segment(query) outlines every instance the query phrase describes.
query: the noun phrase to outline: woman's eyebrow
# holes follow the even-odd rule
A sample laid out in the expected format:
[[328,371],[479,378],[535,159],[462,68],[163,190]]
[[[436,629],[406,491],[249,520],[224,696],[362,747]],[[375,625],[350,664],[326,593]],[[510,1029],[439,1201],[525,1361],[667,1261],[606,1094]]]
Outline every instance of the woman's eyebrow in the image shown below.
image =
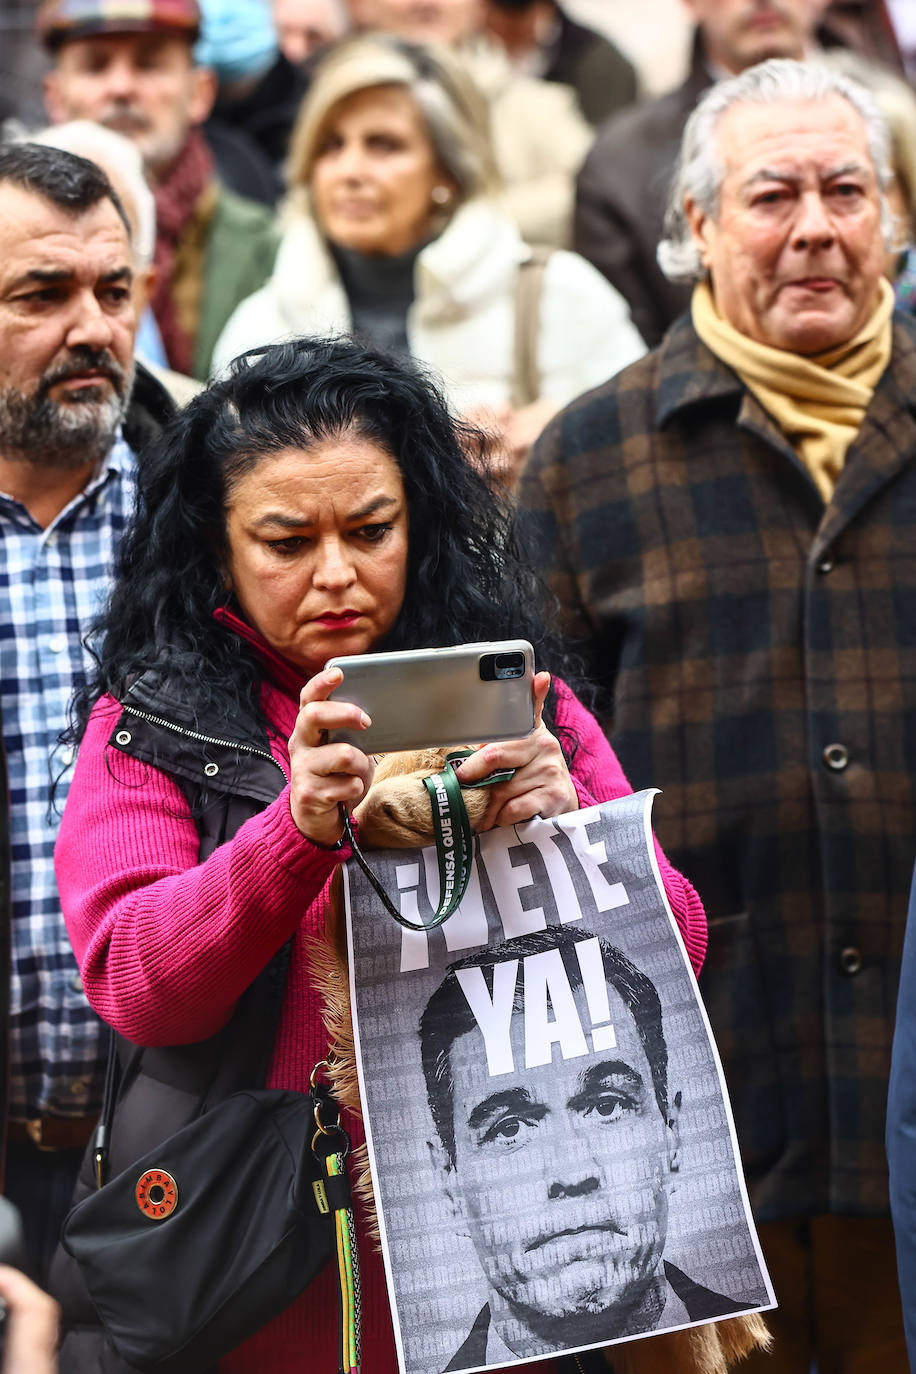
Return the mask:
[[362,519],[399,504],[397,498],[392,496],[380,495],[363,507],[349,514],[346,518],[350,520]]
[[[261,529],[270,527],[286,530],[296,530],[313,526],[317,521],[314,517],[269,510],[254,520],[254,528]],[[347,514],[344,518],[346,522],[362,520],[398,505],[397,497],[379,496],[360,509]]]

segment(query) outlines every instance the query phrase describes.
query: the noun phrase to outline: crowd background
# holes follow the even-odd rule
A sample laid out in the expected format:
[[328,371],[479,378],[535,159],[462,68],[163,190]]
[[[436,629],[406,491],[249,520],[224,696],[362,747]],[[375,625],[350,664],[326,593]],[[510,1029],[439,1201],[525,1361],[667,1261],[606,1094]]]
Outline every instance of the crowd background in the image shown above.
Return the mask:
[[[508,477],[525,513],[539,522],[544,554],[538,566],[574,606],[595,573],[595,597],[602,615],[613,529],[637,529],[650,546],[653,526],[609,498],[609,480],[622,470],[606,434],[624,432],[617,422],[618,387],[629,425],[645,392],[644,427],[618,445],[640,461],[654,451],[659,358],[672,362],[672,338],[686,360],[674,380],[712,378],[722,403],[703,421],[715,441],[690,451],[690,476],[709,458],[738,464],[742,482],[761,456],[780,474],[778,503],[756,489],[748,542],[783,518],[790,496],[800,498],[786,564],[801,580],[784,622],[729,576],[727,595],[700,601],[729,652],[741,633],[769,627],[772,658],[802,653],[800,598],[811,595],[811,566],[832,594],[846,561],[825,544],[814,563],[825,510],[873,463],[876,484],[902,459],[909,421],[916,313],[916,27],[913,0],[446,0],[412,9],[408,0],[308,0],[324,38],[313,51],[296,19],[304,0],[203,0],[200,41],[195,0],[136,0],[127,29],[111,27],[118,0],[7,3],[0,12],[0,117],[3,143],[32,139],[88,156],[103,167],[122,201],[133,235],[131,304],[142,325],[134,337],[116,320],[121,347],[111,377],[125,404],[99,438],[101,457],[86,449],[76,475],[40,507],[11,486],[17,470],[9,452],[25,450],[0,411],[1,499],[17,507],[0,528],[2,558],[25,586],[28,560],[71,500],[91,510],[92,475],[103,457],[127,474],[105,547],[92,529],[80,536],[94,556],[82,553],[78,581],[87,605],[104,596],[131,501],[133,461],[173,406],[184,406],[214,375],[222,387],[236,352],[300,335],[352,330],[363,344],[419,360],[440,383],[488,488]],[[894,180],[888,189],[897,232],[882,236],[870,220],[860,233],[864,270],[853,282],[854,308],[818,344],[781,334],[766,314],[748,330],[740,310],[715,312],[718,287],[725,299],[741,236],[718,243],[718,200],[724,171],[706,206],[692,196],[718,250],[688,273],[659,272],[665,193],[685,124],[701,95],[768,58],[811,59],[852,76],[872,93],[889,126]],[[881,832],[852,875],[838,876],[850,933],[826,972],[832,933],[818,903],[831,896],[826,876],[797,893],[798,911],[811,923],[812,959],[788,950],[800,929],[785,873],[772,897],[774,926],[799,985],[811,977],[784,1022],[787,1082],[797,1055],[796,1033],[810,1052],[803,1106],[837,1091],[856,1099],[827,1123],[803,1110],[791,1128],[816,1168],[843,1146],[856,1156],[845,1172],[871,1190],[818,1202],[813,1184],[803,1195],[768,1196],[759,1220],[785,1223],[785,1254],[771,1236],[768,1257],[791,1274],[844,1254],[834,1220],[876,1222],[875,1261],[857,1232],[851,1245],[863,1280],[870,1277],[889,1303],[868,1303],[873,1324],[893,1333],[899,1328],[881,1129],[905,889],[910,879],[916,767],[902,768],[893,882],[882,879],[876,853],[893,848]],[[12,1018],[9,1195],[47,1199],[46,1215],[29,1217],[43,1278],[82,1146],[93,1128],[104,1058],[84,967],[72,977],[71,953],[51,864],[59,812],[46,820],[47,760],[55,758],[71,688],[85,679],[83,606],[49,639],[50,652],[66,650],[51,706],[32,654],[37,631],[24,611],[10,628],[27,668],[3,672],[3,731],[14,804],[13,985],[53,951],[54,974],[18,1024]],[[746,879],[730,832],[715,843],[703,894],[714,922],[705,987],[716,1031],[737,1063],[754,1037],[749,1035],[735,975],[749,977],[757,952],[731,953],[722,923],[743,921],[776,869]],[[798,783],[797,814],[807,816],[815,789],[828,787],[838,816],[861,772],[883,783],[869,749],[894,735],[908,745],[916,726],[875,711],[875,726],[856,758],[853,726],[842,718],[805,767],[800,761],[828,719],[826,707],[771,774]],[[119,52],[139,70],[149,37],[178,39],[178,89],[157,128],[137,115],[128,154],[86,132],[94,117],[131,135],[131,95],[97,94],[104,84],[105,40],[130,36]],[[642,654],[654,669],[652,690],[631,695],[652,712],[674,654],[641,640],[650,619],[636,614],[618,664],[610,633],[622,636],[625,616],[608,612],[609,632],[589,606],[585,629],[567,620],[570,638],[595,636],[591,668],[610,696]],[[882,1002],[850,1030],[844,1010],[839,1038],[864,1059],[835,1074],[808,1019],[823,979],[843,979],[838,1007],[856,998]],[[621,742],[621,759],[636,786],[660,785],[670,799],[679,783],[680,734],[671,760],[659,748],[655,723],[639,721]],[[346,175],[334,169],[351,157],[370,161],[394,129],[396,156],[372,169],[386,213],[368,224],[346,207]],[[711,721],[725,738],[734,725],[733,744],[715,751],[716,767],[744,768],[756,787],[757,758],[743,759],[759,717],[747,717],[727,682]],[[859,626],[857,603],[842,601],[836,624],[872,637],[887,630],[882,665],[908,644],[909,628],[882,614]],[[761,1108],[741,1139],[750,1172],[773,1177],[767,1127],[781,1115]],[[735,535],[729,501],[711,498],[700,479],[690,514],[707,513],[714,540]],[[873,956],[866,943],[868,902],[890,912],[887,943]],[[572,543],[569,530],[600,531],[585,567],[560,567]],[[537,11],[543,19],[541,48],[512,54],[512,35]],[[890,564],[882,585],[897,589],[912,542],[888,543]],[[850,854],[868,825],[844,811],[835,828]],[[818,871],[823,822],[812,816],[804,880]],[[36,1157],[30,1128],[61,1124],[60,1144]],[[776,720],[763,659],[748,650],[765,701],[759,719]],[[74,54],[85,38],[101,39],[97,68],[80,70]],[[552,503],[569,470],[585,508]],[[797,670],[800,700],[786,713],[798,722],[809,693],[807,659]],[[52,1015],[65,1003],[78,1034],[65,1046]],[[74,751],[61,756],[55,803],[66,800]],[[132,352],[142,365],[129,410],[126,383]],[[633,556],[639,596],[653,548]],[[899,499],[887,528],[904,528],[912,507]],[[686,829],[678,856],[686,872],[697,854]],[[773,100],[811,114],[811,93]],[[846,684],[850,665],[831,664],[824,679]],[[779,843],[792,831],[808,845],[804,825],[777,825]],[[902,1371],[900,1338],[882,1369]],[[85,345],[77,364],[92,372],[101,366]],[[718,784],[695,767],[684,786]],[[835,1297],[830,1324],[840,1329],[845,1304]],[[869,144],[865,161],[883,178],[882,161]],[[22,740],[41,740],[36,769]],[[663,557],[687,520],[673,521]],[[26,197],[35,190],[2,186],[0,194]],[[0,373],[12,369],[0,333]],[[900,686],[901,718],[910,712],[906,683]],[[600,720],[616,743],[610,706]],[[732,615],[730,597],[746,598],[746,609]],[[192,402],[191,418],[206,411],[207,397]]]
[[[570,15],[612,39],[637,67],[642,88],[649,94],[657,94],[675,84],[685,69],[689,50],[690,22],[680,0],[651,0],[640,6],[629,5],[620,0],[570,0],[566,7]],[[41,77],[49,64],[35,40],[35,23],[40,0],[8,0],[0,9],[0,81],[6,113],[14,113],[30,124],[42,124],[45,116],[41,92]]]

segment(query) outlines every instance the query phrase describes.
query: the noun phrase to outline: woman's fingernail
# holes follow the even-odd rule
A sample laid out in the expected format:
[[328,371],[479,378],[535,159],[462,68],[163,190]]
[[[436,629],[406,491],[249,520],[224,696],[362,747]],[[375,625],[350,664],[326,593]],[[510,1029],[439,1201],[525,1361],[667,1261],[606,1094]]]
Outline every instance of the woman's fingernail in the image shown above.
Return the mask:
[[367,728],[372,724],[371,719],[367,713],[363,711],[361,711],[360,721],[363,728]]

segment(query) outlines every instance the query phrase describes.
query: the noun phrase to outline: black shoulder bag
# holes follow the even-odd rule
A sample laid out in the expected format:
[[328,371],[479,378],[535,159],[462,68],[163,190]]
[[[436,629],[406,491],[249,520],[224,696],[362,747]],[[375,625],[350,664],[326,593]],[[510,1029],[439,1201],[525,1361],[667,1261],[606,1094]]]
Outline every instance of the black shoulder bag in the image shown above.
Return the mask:
[[[310,1094],[252,1088],[225,1093],[227,1064],[234,1077],[264,1082],[252,1063],[272,1041],[285,975],[285,950],[244,996],[227,1028],[206,1043],[170,1049],[138,1050],[122,1041],[120,1057],[112,1046],[100,1125],[85,1157],[77,1202],[66,1219],[50,1285],[71,1317],[61,1349],[61,1373],[157,1371],[161,1374],[201,1374],[287,1307],[336,1253],[338,1260],[341,1371],[359,1367],[359,1281],[354,1220],[345,1163],[350,1146],[335,1104],[315,1067]],[[181,1128],[162,1137],[162,1116],[173,1126],[180,1117],[185,1098],[193,1114]],[[90,1318],[72,1322],[75,1301]]]

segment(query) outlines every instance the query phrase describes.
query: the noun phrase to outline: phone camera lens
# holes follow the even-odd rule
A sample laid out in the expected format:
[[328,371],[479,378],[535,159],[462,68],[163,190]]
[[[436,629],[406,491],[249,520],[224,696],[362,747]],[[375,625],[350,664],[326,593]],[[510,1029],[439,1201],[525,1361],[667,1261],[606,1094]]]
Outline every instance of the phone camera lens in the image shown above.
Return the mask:
[[521,651],[501,654],[486,654],[481,656],[479,663],[479,673],[482,681],[502,681],[520,679],[524,677],[526,669],[526,661],[525,656]]
[[508,680],[521,678],[524,673],[524,656],[519,653],[495,655],[495,675],[497,680]]

